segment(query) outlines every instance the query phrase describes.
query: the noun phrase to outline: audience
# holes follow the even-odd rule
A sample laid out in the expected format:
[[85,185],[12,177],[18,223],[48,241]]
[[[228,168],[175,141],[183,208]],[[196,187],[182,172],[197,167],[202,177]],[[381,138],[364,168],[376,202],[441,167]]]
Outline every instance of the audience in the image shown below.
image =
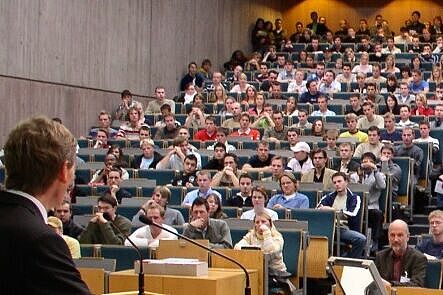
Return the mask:
[[63,232],[64,234],[73,238],[77,239],[82,232],[85,231],[83,227],[74,222],[71,202],[67,200],[64,200],[60,206],[55,208],[54,215],[55,217],[59,218],[62,222]]
[[409,246],[408,243],[410,235],[407,223],[402,220],[397,219],[390,223],[388,231],[389,247],[377,253],[375,261],[376,266],[382,278],[385,285],[391,286],[410,286],[423,287],[425,282],[426,268],[427,261],[425,256],[419,251]]
[[332,176],[336,171],[325,167],[328,160],[327,154],[325,150],[317,149],[311,151],[311,158],[314,168],[302,174],[301,182],[316,183],[322,183],[325,190],[333,189]]
[[[357,35],[344,19],[340,21],[340,36],[334,36],[315,15],[311,27],[316,34],[303,33],[303,24],[297,24],[299,34],[291,40],[306,42],[309,56],[285,38],[281,26],[271,31],[258,21],[254,34],[256,50],[248,62],[241,50],[235,51],[226,66],[235,73],[226,81],[218,71],[211,76],[207,61],[198,71],[196,63],[190,63],[180,86],[186,91],[176,110],[175,103],[167,98],[164,87],[155,87],[155,99],[148,104],[145,114],[163,114],[160,118],[142,117],[143,104],[133,100],[130,90],[121,92],[121,102],[112,113],[112,119],[124,121],[118,132],[111,128],[111,115],[105,111],[100,112],[98,126],[89,130],[89,136],[95,140],[89,147],[108,148],[114,138],[137,141],[123,143],[122,147],[136,147],[140,139],[141,155],[135,155],[128,149],[128,161],[134,169],[172,169],[176,171],[170,185],[185,188],[182,206],[191,207],[191,222],[185,225],[185,234],[193,238],[207,238],[214,247],[232,247],[229,228],[215,219],[227,218],[221,205],[254,208],[243,212],[241,218],[254,220],[256,226],[235,246],[264,246],[268,238],[274,239],[276,212],[268,208],[309,208],[309,198],[297,192],[298,183],[292,173],[284,172],[285,168],[302,173],[301,182],[322,183],[324,191],[334,191],[322,198],[317,208],[340,211],[340,229],[343,242],[353,244],[346,256],[362,258],[365,239],[356,223],[363,209],[360,197],[349,190],[348,180],[369,185],[368,224],[372,231],[372,251],[382,248],[381,222],[383,217],[378,201],[382,191],[387,187],[391,189],[393,201],[397,200],[403,170],[394,162],[396,157],[405,156],[414,158],[414,186],[420,177],[423,152],[416,142],[432,142],[434,160],[439,150],[439,141],[428,134],[433,130],[441,129],[443,117],[441,75],[439,56],[443,44],[438,36],[435,50],[429,42],[431,28],[422,28],[423,35],[411,37],[407,29],[402,28],[400,36],[394,38],[382,17],[377,15],[375,24],[369,28],[363,19]],[[123,197],[131,197],[121,186],[121,180],[129,178],[128,171],[121,168],[120,153],[106,155],[105,166],[94,173],[90,184],[107,185],[107,192],[99,200],[99,212],[94,214],[85,231],[73,223],[70,203],[55,208],[55,215],[61,219],[65,233],[85,243],[101,243],[122,244],[124,239],[108,222],[122,222],[128,235],[131,227],[115,213]],[[422,286],[422,258],[413,252],[415,267],[410,262],[412,250],[407,245],[409,235],[407,226],[396,220],[390,225],[388,233],[390,248],[379,252],[375,261],[383,278],[391,284]],[[167,206],[172,192],[166,187],[157,186],[150,201],[144,203],[132,222],[134,226],[142,226],[138,221],[139,214],[146,214],[159,224],[181,225],[185,222],[180,212]],[[337,129],[325,130],[331,116],[339,116],[328,109],[328,104],[338,104],[335,93],[355,91],[343,107],[348,131],[340,133],[340,141],[353,136],[358,142],[354,153],[354,140],[337,145]],[[417,249],[440,259],[440,211],[434,211],[429,216],[431,238],[418,245]],[[251,137],[257,147],[240,171],[238,155],[244,157],[242,150],[234,155],[236,148],[227,142],[227,135]],[[159,239],[176,238],[146,225],[131,235],[141,245],[157,248]],[[418,55],[402,68],[398,86],[394,75],[401,71],[395,65],[395,55],[400,53],[395,44],[400,44]],[[253,188],[254,179],[269,183],[278,181],[282,192],[273,196],[266,207],[267,193],[263,188]],[[185,125],[191,128],[180,131],[173,112],[184,110],[182,102],[193,102]],[[313,151],[300,135],[318,136],[314,146],[326,142],[326,148]],[[396,267],[392,259],[402,261],[409,272],[391,275],[388,270]],[[166,139],[173,140],[173,147],[160,151],[151,139],[151,128],[160,147],[167,147]],[[409,29],[420,29],[419,16],[414,11]],[[331,51],[344,53],[340,58],[344,66],[333,69],[336,58]],[[308,116],[318,104],[319,109],[310,115],[327,117],[312,123],[308,121]],[[355,53],[341,44],[342,39],[347,43],[357,42]],[[418,125],[410,120],[410,116],[425,116],[426,120]],[[213,189],[219,186],[230,187],[223,196]],[[334,150],[341,156],[329,162],[327,155]],[[227,98],[227,87],[239,93],[235,98]],[[200,171],[203,156],[204,169],[218,170],[212,179],[209,171]],[[219,118],[217,104],[226,104]],[[280,50],[287,52],[296,52],[296,56],[278,54]],[[190,137],[196,139],[195,148],[189,144]],[[205,113],[204,106],[210,102],[210,113]],[[207,160],[205,149],[214,151]],[[289,150],[294,151],[294,157],[287,159]],[[264,52],[265,59],[261,62],[257,57]],[[414,132],[420,131],[420,138],[414,139]],[[278,269],[282,260],[277,251]],[[250,69],[257,70],[256,76],[251,75]],[[361,166],[352,156],[361,158]],[[390,144],[401,141],[394,149]],[[395,115],[399,115],[400,121],[396,124]],[[385,174],[390,176],[391,182],[386,181]],[[407,76],[410,67],[413,77]],[[380,63],[387,65],[382,71]]]
[[425,239],[417,245],[416,249],[428,256],[432,256],[438,259],[443,259],[443,211],[439,210],[435,210],[430,213],[428,217],[429,225],[429,230],[431,237]]
[[[100,196],[98,200],[97,212],[93,216],[83,233],[78,237],[81,244],[108,244],[123,245],[126,236],[129,236],[131,231],[131,222],[125,217],[117,214],[117,200],[110,196]],[[115,226],[111,226],[112,222]],[[105,217],[109,218],[110,220],[106,219]]]
[[139,216],[147,213],[148,207],[154,202],[163,208],[164,214],[162,217],[162,223],[169,225],[183,225],[185,221],[181,212],[168,206],[171,198],[171,192],[168,187],[164,186],[156,186],[154,189],[150,200],[149,200],[142,205],[140,209],[137,213],[132,219],[132,226],[139,227],[145,225],[139,221]]
[[249,207],[253,206],[252,197],[252,179],[250,175],[246,173],[244,173],[240,175],[239,180],[239,187],[240,191],[235,194],[235,195],[228,199],[228,205],[230,206],[242,208],[243,207]]
[[225,219],[229,217],[223,211],[220,199],[218,197],[216,194],[209,194],[206,200],[209,206],[209,217],[215,219]]
[[[159,245],[159,240],[176,240],[177,236],[160,228],[156,226],[150,225],[146,225],[139,228],[132,233],[129,237],[130,240],[139,247],[147,247],[151,249],[156,249]],[[176,229],[169,225],[164,223],[165,219],[165,209],[155,202],[150,202],[145,208],[145,214],[149,219],[158,224],[173,232],[177,233]],[[132,244],[126,239],[123,245],[132,247]]]
[[322,198],[317,206],[318,209],[323,210],[333,210],[339,212],[340,226],[339,228],[341,241],[352,246],[348,253],[344,253],[344,256],[352,258],[362,258],[364,247],[366,243],[366,237],[361,232],[360,217],[362,213],[361,201],[361,197],[353,193],[348,187],[348,177],[342,172],[335,172],[331,177],[334,187],[334,191],[322,197]]
[[77,259],[81,257],[80,244],[78,240],[70,236],[63,233],[63,226],[62,221],[58,218],[54,216],[49,216],[47,222],[48,226],[54,230],[66,243],[69,249],[72,259]]
[[309,208],[309,200],[307,196],[298,192],[297,193],[298,186],[298,182],[293,174],[289,172],[284,172],[279,179],[279,183],[282,193],[274,195],[268,202],[267,207],[271,209],[284,209]]
[[222,197],[221,194],[217,191],[212,189],[211,186],[211,176],[210,172],[206,170],[202,170],[202,171],[197,172],[197,178],[198,188],[194,190],[190,191],[186,194],[182,203],[182,206],[189,207],[191,207],[192,204],[195,199],[200,198],[206,199],[210,194],[214,194],[218,196],[221,201]]
[[192,239],[207,239],[211,248],[232,248],[232,241],[229,227],[225,221],[218,219],[209,218],[209,205],[206,199],[199,197],[197,197],[192,203],[190,210],[191,214],[191,222],[184,224],[183,235]]
[[132,163],[132,168],[139,169],[155,169],[157,164],[162,158],[162,156],[156,151],[155,150],[155,145],[152,139],[144,139],[140,141],[140,148],[142,151],[142,155],[136,156],[135,157]]

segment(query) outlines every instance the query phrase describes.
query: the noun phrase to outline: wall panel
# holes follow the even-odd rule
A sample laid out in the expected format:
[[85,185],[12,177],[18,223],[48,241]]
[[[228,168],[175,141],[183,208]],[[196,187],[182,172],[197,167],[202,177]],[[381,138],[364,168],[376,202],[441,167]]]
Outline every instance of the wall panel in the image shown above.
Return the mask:
[[[0,78],[0,101],[10,110],[0,120],[1,125],[0,144],[3,144],[7,131],[20,120],[31,115],[42,114],[61,117],[76,135],[84,134],[88,126],[95,123],[97,111],[110,108],[118,102],[119,96],[105,91],[121,91],[125,88],[142,95],[152,95],[155,85],[164,85],[170,97],[177,93],[179,81],[186,71],[186,66],[191,60],[200,64],[203,58],[210,58],[216,70],[228,59],[234,49],[250,50],[250,32],[257,17],[261,16],[272,20],[281,16],[282,1],[246,0],[169,0],[159,1],[137,0],[126,1],[114,0],[0,0],[0,74],[12,78]],[[38,80],[87,87],[103,89],[105,92],[13,79],[12,77]]]
[[399,32],[400,26],[404,25],[404,21],[409,18],[413,10],[420,10],[422,17],[422,21],[430,20],[437,15],[442,15],[443,7],[443,2],[436,0],[432,1],[426,0],[405,0],[383,1],[361,0],[357,1],[345,0],[318,0],[314,1],[285,1],[283,11],[282,9],[285,29],[291,33],[295,30],[295,22],[300,21],[305,25],[311,22],[310,15],[310,11],[317,11],[320,16],[326,16],[328,27],[335,32],[338,28],[338,23],[340,19],[347,19],[351,25],[357,26],[361,18],[365,18],[369,20],[370,25],[372,25],[377,14],[381,14],[385,19],[389,21],[390,26],[395,32]]

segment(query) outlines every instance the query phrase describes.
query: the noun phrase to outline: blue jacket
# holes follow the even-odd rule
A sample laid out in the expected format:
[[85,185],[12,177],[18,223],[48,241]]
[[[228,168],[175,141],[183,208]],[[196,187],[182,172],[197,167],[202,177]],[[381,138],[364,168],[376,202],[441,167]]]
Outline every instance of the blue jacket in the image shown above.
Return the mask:
[[[358,195],[353,193],[352,191],[348,189],[347,194],[346,207],[341,211],[346,215],[349,229],[360,232],[360,228],[361,206],[361,199]],[[320,205],[328,206],[332,207],[334,202],[337,195],[337,192],[334,191],[322,197],[320,201]]]

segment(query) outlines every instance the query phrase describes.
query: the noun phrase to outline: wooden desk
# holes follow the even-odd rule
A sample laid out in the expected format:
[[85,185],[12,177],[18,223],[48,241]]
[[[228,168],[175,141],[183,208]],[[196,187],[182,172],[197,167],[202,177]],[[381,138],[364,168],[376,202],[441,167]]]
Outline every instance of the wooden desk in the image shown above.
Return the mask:
[[105,288],[105,272],[103,269],[87,268],[78,268],[82,278],[87,285],[90,290],[92,294],[102,294],[106,291]]
[[432,289],[413,287],[392,287],[397,290],[397,295],[441,295],[443,294],[443,290],[436,289]]
[[[245,280],[243,271],[235,269],[224,269],[210,268],[207,276],[196,277],[186,276],[177,276],[145,275],[145,289],[150,292],[154,292],[168,294],[181,294],[186,295],[190,294],[197,295],[205,295],[209,294],[214,295],[239,295],[244,294]],[[137,281],[138,275],[132,270],[125,270],[111,273],[109,277],[109,292],[121,292],[137,290],[138,285]],[[257,270],[250,270],[249,272],[251,283],[258,281]],[[257,287],[259,286],[251,284],[252,294],[258,294]]]
[[[256,294],[253,287],[254,285],[258,286],[257,294],[266,294],[267,286],[268,282],[267,275],[268,275],[267,268],[268,267],[267,260],[263,251],[259,250],[245,250],[223,249],[216,249],[221,253],[226,255],[238,262],[242,264],[245,268],[250,269],[257,269],[257,281],[253,282],[251,277],[250,280],[252,294]],[[225,259],[211,253],[211,266],[216,268],[220,268],[239,269],[239,267],[231,262]]]

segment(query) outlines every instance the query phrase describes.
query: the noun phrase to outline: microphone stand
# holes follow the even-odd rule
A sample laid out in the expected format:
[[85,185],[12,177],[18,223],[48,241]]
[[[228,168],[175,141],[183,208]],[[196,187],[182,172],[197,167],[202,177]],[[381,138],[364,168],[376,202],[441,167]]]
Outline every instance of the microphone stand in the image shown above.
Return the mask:
[[189,238],[183,235],[177,233],[166,228],[159,224],[158,224],[150,219],[145,215],[140,215],[139,220],[143,223],[148,225],[152,225],[156,227],[166,231],[197,246],[225,259],[233,263],[242,269],[242,270],[245,274],[246,278],[246,284],[244,294],[247,295],[251,295],[251,291],[249,274],[244,266],[230,257],[226,255],[216,251]]
[[121,231],[119,227],[114,224],[113,223],[110,214],[106,212],[102,214],[104,218],[109,221],[110,225],[116,229],[121,234],[127,239],[136,251],[139,257],[139,262],[140,266],[138,274],[138,295],[144,295],[144,281],[143,262],[143,258],[140,250],[137,246],[126,234]]

